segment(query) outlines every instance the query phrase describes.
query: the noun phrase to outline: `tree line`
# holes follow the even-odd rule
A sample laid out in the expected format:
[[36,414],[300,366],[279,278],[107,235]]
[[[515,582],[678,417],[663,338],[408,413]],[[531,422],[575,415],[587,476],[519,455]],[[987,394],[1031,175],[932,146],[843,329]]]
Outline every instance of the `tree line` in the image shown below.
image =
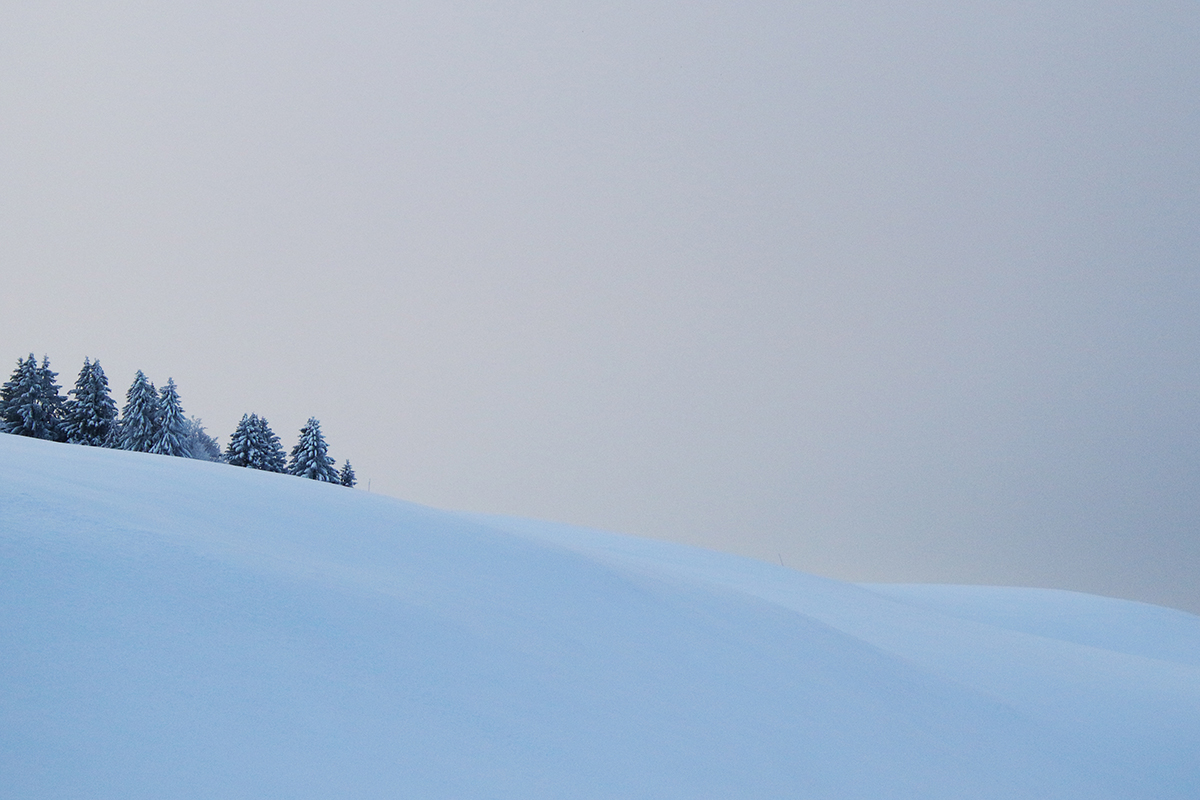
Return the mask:
[[47,440],[212,461],[278,473],[282,473],[353,487],[357,481],[349,460],[338,471],[316,418],[309,418],[289,456],[263,416],[244,414],[224,451],[206,431],[200,419],[184,415],[177,386],[172,379],[160,390],[138,369],[119,414],[110,393],[108,381],[98,360],[85,359],[74,387],[64,398],[46,356],[39,363],[31,352],[27,359],[20,358],[10,379],[0,387],[0,432]]

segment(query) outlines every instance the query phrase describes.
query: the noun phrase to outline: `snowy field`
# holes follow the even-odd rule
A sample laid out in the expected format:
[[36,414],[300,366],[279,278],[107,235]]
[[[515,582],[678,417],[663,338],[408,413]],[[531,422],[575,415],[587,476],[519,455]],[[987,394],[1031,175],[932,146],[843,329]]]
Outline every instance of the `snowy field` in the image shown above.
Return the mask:
[[0,435],[0,798],[711,798],[1081,798],[1200,799],[1200,618],[1167,608],[1058,591],[973,587],[852,585],[715,552],[538,522],[450,513],[313,481],[202,462],[73,446]]

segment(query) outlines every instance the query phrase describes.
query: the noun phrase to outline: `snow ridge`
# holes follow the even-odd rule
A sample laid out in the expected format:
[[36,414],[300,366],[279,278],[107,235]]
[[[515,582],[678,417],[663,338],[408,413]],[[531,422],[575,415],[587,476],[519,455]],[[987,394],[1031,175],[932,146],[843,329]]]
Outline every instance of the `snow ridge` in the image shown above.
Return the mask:
[[1168,609],[1065,592],[987,587],[863,586],[842,583],[720,553],[554,524],[440,511],[333,485],[225,465],[0,436],[0,797],[713,798],[1194,798],[1200,795],[1200,618]]

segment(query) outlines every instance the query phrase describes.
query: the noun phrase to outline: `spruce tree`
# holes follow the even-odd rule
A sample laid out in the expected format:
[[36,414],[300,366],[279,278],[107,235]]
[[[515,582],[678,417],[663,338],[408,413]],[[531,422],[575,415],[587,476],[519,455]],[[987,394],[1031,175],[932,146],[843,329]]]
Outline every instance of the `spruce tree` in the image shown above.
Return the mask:
[[215,439],[207,433],[201,419],[192,416],[187,422],[185,441],[185,449],[191,458],[216,462],[222,461],[221,449]]
[[233,465],[279,473],[286,472],[286,457],[281,447],[279,438],[270,428],[266,418],[261,418],[254,414],[244,415],[232,436],[226,450],[226,461]]
[[37,387],[37,361],[31,352],[28,359],[18,358],[17,366],[9,379],[0,388],[0,431],[19,434],[26,429],[26,415],[22,412],[23,402],[30,392],[30,387]]
[[158,408],[157,427],[149,452],[164,455],[183,457],[190,456],[185,447],[187,436],[187,421],[182,409],[180,400],[174,380],[169,377],[168,384],[160,392]]
[[337,483],[339,479],[338,473],[334,466],[334,460],[327,455],[327,446],[319,426],[319,420],[310,417],[305,426],[301,429],[298,442],[291,452],[287,473],[324,482]]
[[142,452],[149,452],[156,442],[158,431],[159,399],[153,386],[139,369],[127,393],[127,401],[122,411],[118,441],[119,449]]
[[40,367],[32,352],[27,359],[18,359],[18,365],[10,379],[0,389],[0,431],[36,438],[63,441],[61,426],[63,410],[63,399],[59,393],[60,388],[55,382],[57,374],[50,370],[48,358],[44,357]]
[[53,421],[49,429],[49,438],[55,441],[66,441],[62,428],[62,422],[64,414],[64,399],[60,393],[60,387],[55,381],[58,374],[50,370],[48,357],[44,355],[42,363],[39,369],[39,380],[41,387],[41,395],[48,418]]
[[19,357],[17,365],[9,379],[0,387],[0,432],[9,432],[9,419],[14,410],[14,399],[19,396],[19,388],[26,365],[25,359]]
[[357,482],[355,473],[349,461],[346,460],[342,469],[339,474],[338,482],[343,486],[353,488]]
[[260,445],[262,454],[260,464],[256,468],[275,473],[287,473],[287,456],[282,447],[280,438],[271,430],[266,417],[259,417],[257,424]]
[[106,446],[110,439],[117,412],[116,406],[110,395],[108,382],[99,362],[85,358],[84,364],[64,406],[63,432],[68,442],[93,446]]
[[244,414],[231,436],[224,455],[225,462],[235,467],[250,467],[253,461],[255,452],[254,433],[255,427],[254,423],[257,419],[257,415]]

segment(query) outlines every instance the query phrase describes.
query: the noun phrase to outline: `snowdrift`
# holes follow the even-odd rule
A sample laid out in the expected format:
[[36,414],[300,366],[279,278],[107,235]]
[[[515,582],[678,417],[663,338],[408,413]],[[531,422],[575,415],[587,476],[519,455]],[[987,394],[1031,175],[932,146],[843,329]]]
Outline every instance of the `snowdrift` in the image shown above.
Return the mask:
[[1058,591],[962,587],[850,585],[728,555],[547,523],[444,512],[345,488],[209,463],[64,445],[0,434],[0,797],[9,798],[896,798],[1200,798],[1200,618],[1164,608]]

